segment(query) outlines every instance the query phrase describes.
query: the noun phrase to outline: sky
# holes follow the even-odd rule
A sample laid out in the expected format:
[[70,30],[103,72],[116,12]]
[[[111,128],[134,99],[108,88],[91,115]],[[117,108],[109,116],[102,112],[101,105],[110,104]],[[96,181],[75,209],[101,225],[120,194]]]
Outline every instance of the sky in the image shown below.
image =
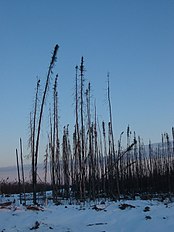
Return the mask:
[[[69,123],[73,129],[74,117],[74,102],[75,66],[80,64],[81,56],[84,56],[85,72],[85,86],[90,81],[92,89],[92,102],[96,100],[98,119],[108,121],[108,110],[106,93],[107,83],[107,73],[110,72],[110,85],[115,139],[118,139],[121,132],[126,130],[127,124],[134,131],[143,138],[144,143],[148,143],[149,138],[154,142],[160,142],[162,133],[166,132],[171,135],[171,129],[174,124],[174,32],[174,0],[90,0],[86,1],[82,0],[52,0],[48,1],[44,0],[14,0],[0,0],[0,166],[15,165],[15,149],[19,147],[19,137],[23,140],[24,155],[28,155],[27,144],[29,133],[29,115],[33,108],[33,103],[37,78],[41,79],[41,88],[43,88],[49,64],[55,44],[60,45],[57,57],[57,62],[54,69],[54,74],[59,73],[58,89],[59,95],[60,128]],[[44,123],[42,130],[48,127]]]

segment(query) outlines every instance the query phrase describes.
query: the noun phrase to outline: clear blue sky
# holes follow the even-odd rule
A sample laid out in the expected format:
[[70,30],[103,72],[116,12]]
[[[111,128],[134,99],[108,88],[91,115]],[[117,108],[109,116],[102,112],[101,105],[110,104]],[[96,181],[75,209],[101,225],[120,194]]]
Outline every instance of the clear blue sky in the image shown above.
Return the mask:
[[74,123],[73,99],[73,93],[75,70],[75,66],[79,64],[81,56],[84,55],[86,72],[85,74],[86,82],[91,81],[93,98],[96,99],[99,120],[108,120],[106,93],[106,77],[108,70],[110,73],[111,91],[115,134],[118,139],[120,132],[126,130],[127,125],[147,142],[149,138],[154,142],[160,141],[162,132],[170,132],[174,122],[174,0],[90,0],[86,1],[80,0],[36,0],[25,1],[21,0],[0,0],[0,7],[0,126],[0,166],[11,165],[15,163],[15,149],[18,145],[19,136],[23,138],[25,155],[28,151],[26,150],[28,134],[29,114],[32,109],[36,76],[40,78],[43,85],[52,52],[56,42],[60,46],[57,63],[54,72],[59,74],[60,120],[61,128],[68,123]]

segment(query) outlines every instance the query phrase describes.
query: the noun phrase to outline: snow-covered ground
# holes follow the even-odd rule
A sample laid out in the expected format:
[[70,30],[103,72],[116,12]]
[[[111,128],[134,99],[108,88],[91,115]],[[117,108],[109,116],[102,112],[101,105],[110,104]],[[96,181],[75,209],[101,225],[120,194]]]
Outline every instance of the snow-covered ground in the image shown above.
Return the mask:
[[[66,204],[57,206],[50,204],[44,207],[42,211],[36,211],[25,209],[27,208],[16,203],[6,208],[1,207],[0,212],[0,232],[25,231],[38,231],[46,232],[44,231],[73,232],[90,232],[88,231],[97,232],[142,232],[174,232],[174,203],[165,204],[158,201],[128,200],[130,201],[111,202],[107,201],[105,204],[101,203],[98,203],[95,208],[93,203],[87,203],[83,206],[77,205],[70,205]],[[131,205],[124,209],[120,209],[119,205],[126,206],[121,204],[126,204]],[[1,205],[5,198],[1,198]]]

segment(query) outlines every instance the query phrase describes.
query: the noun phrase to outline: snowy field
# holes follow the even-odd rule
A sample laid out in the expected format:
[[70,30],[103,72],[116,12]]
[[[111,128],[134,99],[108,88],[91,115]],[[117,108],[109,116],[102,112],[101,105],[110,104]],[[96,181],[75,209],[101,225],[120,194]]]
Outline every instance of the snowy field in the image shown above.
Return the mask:
[[44,207],[39,211],[26,209],[25,207],[16,203],[4,207],[3,204],[6,199],[7,198],[1,197],[0,204],[0,232],[25,231],[38,231],[46,232],[44,231],[73,232],[138,232],[174,232],[174,203],[167,203],[156,201],[144,200],[134,200],[115,202],[102,202],[95,205],[92,203],[85,203],[85,205],[71,205],[65,204],[57,206],[50,204]]

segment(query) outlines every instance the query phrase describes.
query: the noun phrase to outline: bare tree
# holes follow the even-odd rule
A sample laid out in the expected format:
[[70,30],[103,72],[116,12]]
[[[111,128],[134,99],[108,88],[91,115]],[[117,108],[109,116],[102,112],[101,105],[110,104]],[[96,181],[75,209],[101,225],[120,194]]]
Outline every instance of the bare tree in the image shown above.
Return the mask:
[[[36,196],[34,196],[36,193],[36,189],[35,178],[36,180],[35,173],[36,175],[35,170],[35,138],[37,122],[36,123],[37,118],[38,102],[39,99],[38,98],[40,84],[40,80],[38,80],[37,83],[35,99],[34,105],[33,122],[31,117],[30,122],[30,127],[31,133],[30,137],[31,149],[32,165],[32,177],[33,193],[33,197],[34,195],[33,199],[36,199]],[[34,205],[36,202],[36,200],[34,200]]]
[[24,169],[23,165],[24,167],[23,162],[23,153],[22,144],[22,140],[20,137],[20,147],[21,161],[21,165],[22,179],[23,187],[24,199],[24,203],[26,206],[26,200],[25,187],[25,182],[24,173]]
[[21,193],[21,180],[20,175],[19,162],[18,154],[18,150],[16,148],[16,157],[17,167],[18,181],[19,190],[20,198],[20,204],[22,204]]
[[[114,137],[113,129],[112,114],[111,100],[110,95],[110,91],[109,76],[109,72],[107,76],[108,80],[108,84],[107,91],[108,98],[109,112],[109,117],[110,121],[109,128],[109,134],[111,138],[111,153],[114,158],[116,154],[115,152],[115,148]],[[115,170],[116,172],[116,177],[115,175],[116,179],[117,193],[118,200],[120,198],[120,194],[119,179],[118,167],[117,165]]]
[[80,190],[81,199],[85,198],[84,197],[85,191],[85,169],[84,165],[85,153],[85,136],[84,119],[84,101],[83,97],[84,91],[84,60],[82,56],[81,60],[80,71],[80,106],[81,124],[81,161],[82,163],[80,173],[81,179],[80,177],[80,182],[81,188],[80,186],[81,192]]
[[[37,171],[38,155],[39,147],[40,135],[42,119],[44,110],[45,100],[46,102],[46,97],[48,90],[50,80],[52,72],[53,72],[53,68],[56,61],[56,58],[59,46],[57,44],[54,49],[53,55],[50,63],[48,71],[45,85],[45,89],[44,90],[42,99],[41,104],[39,115],[38,127],[37,127],[35,149],[34,166],[34,178],[33,185],[36,186],[37,182]],[[36,204],[36,187],[34,187],[33,192],[33,203]]]

